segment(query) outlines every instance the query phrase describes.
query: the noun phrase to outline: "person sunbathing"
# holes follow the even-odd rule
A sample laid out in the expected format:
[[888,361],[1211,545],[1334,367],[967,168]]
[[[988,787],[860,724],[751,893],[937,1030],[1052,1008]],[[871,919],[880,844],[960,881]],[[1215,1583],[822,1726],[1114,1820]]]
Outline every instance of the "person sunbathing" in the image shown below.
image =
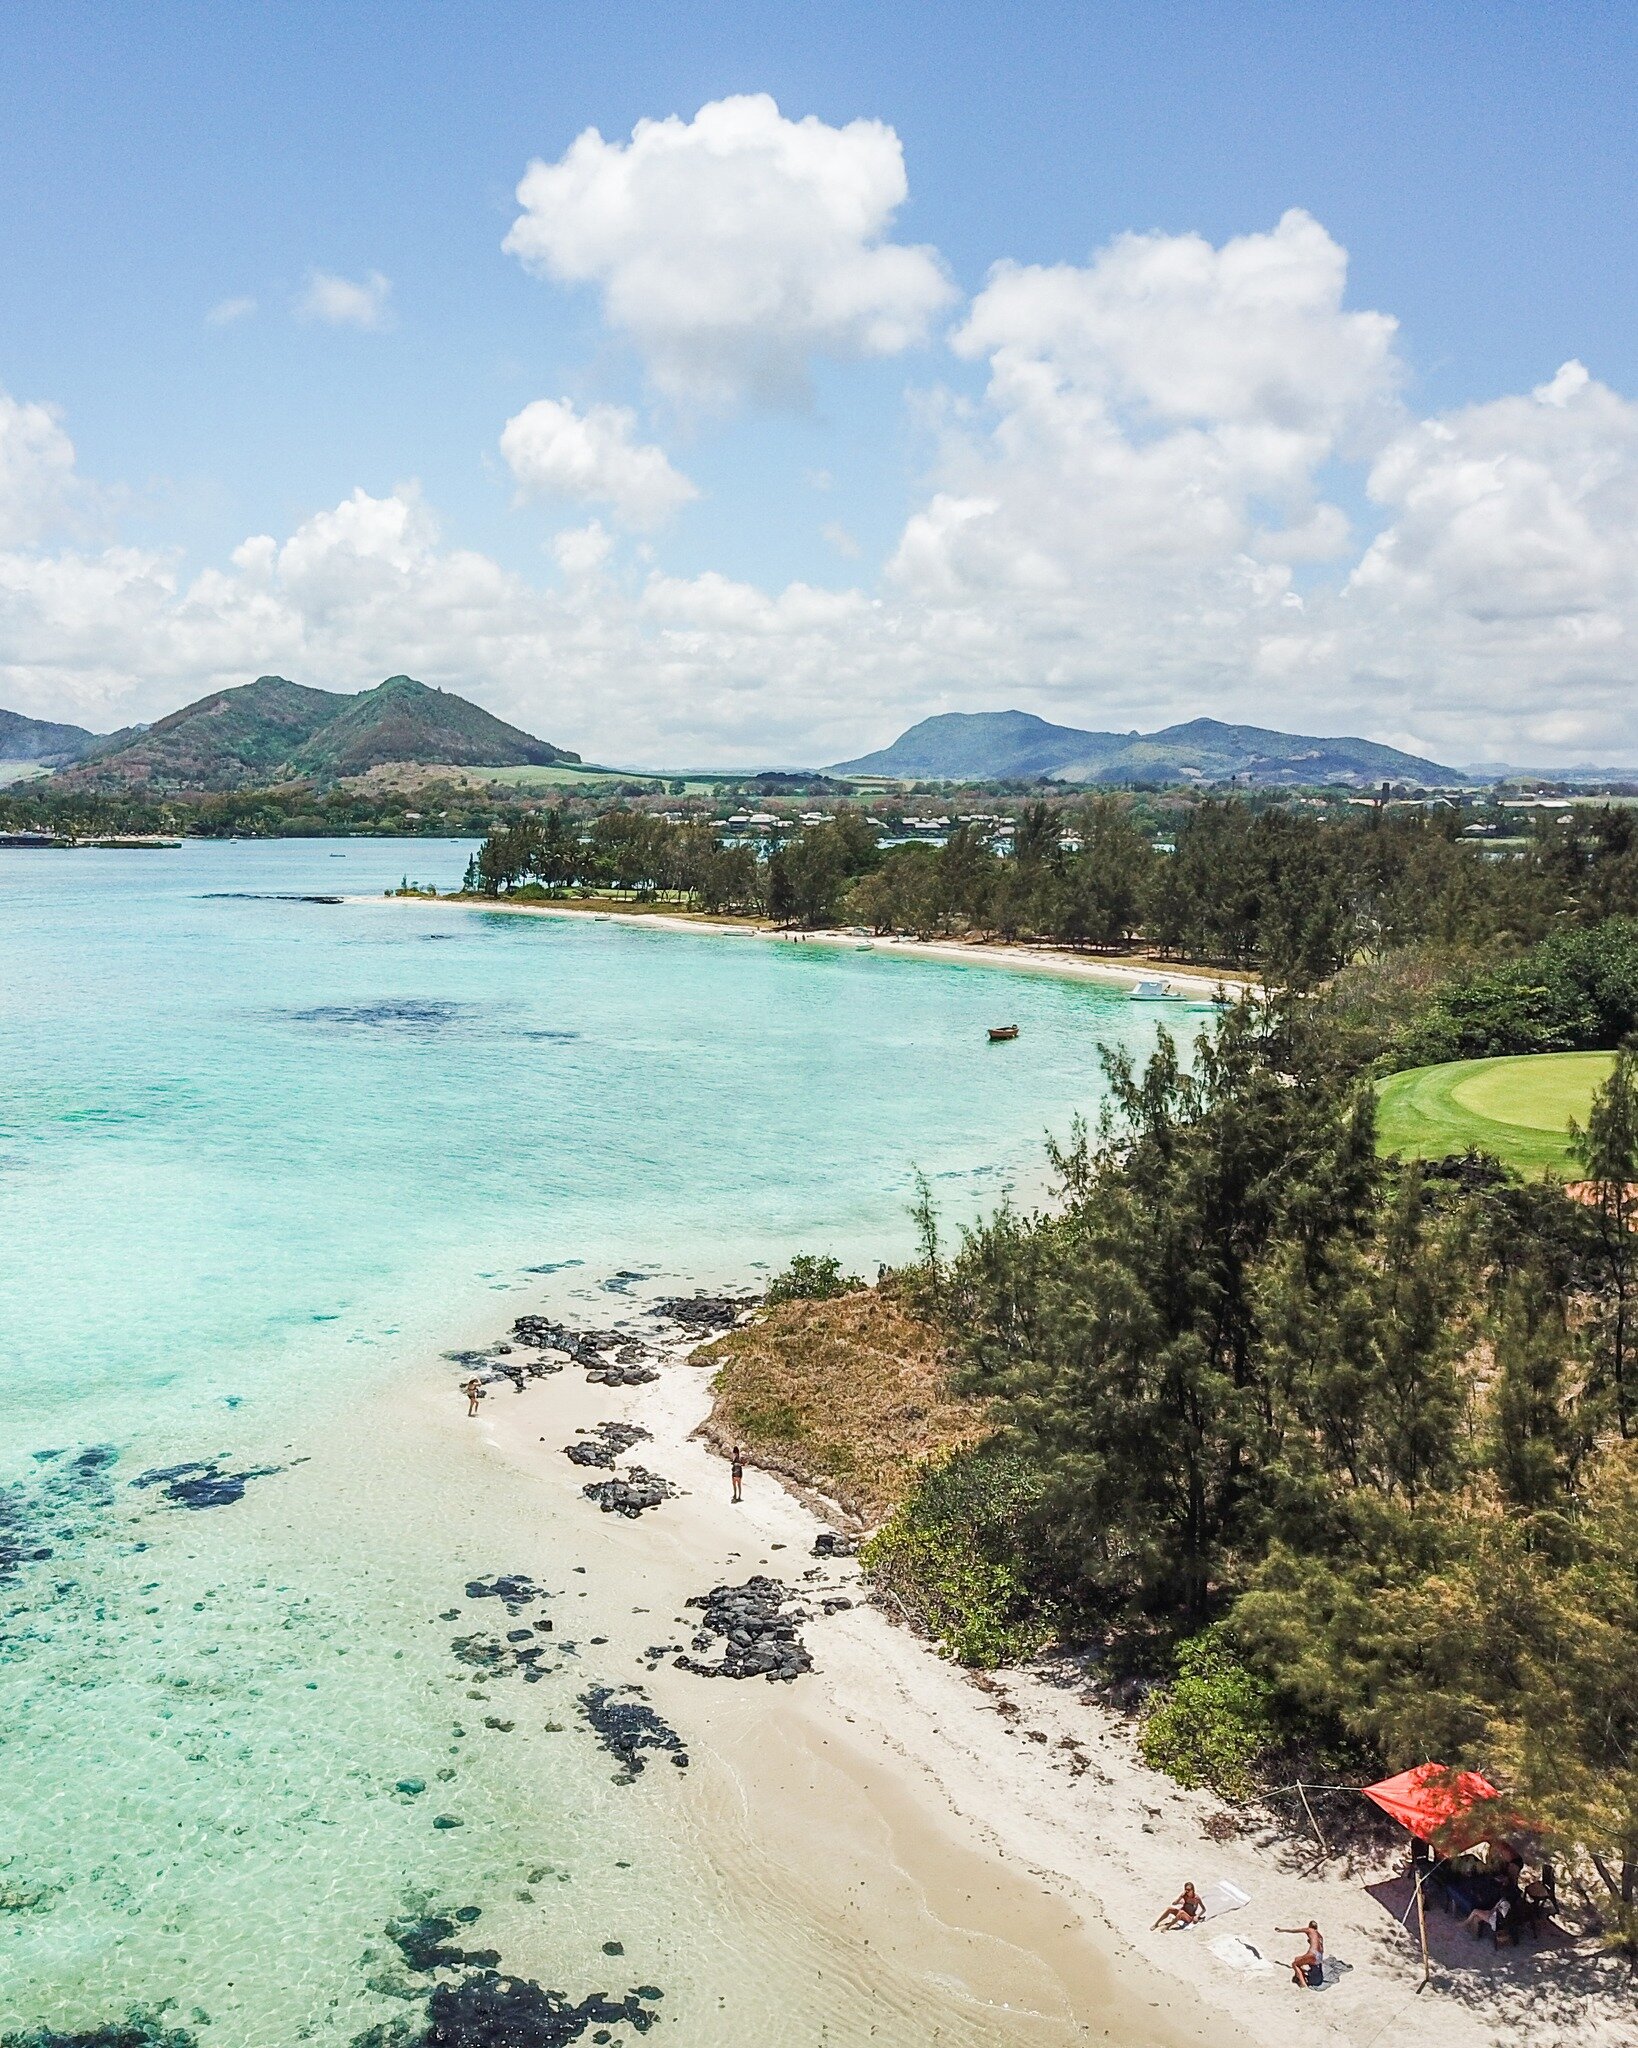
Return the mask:
[[1318,1989],[1324,1983],[1324,1940],[1317,1923],[1311,1919],[1304,1928],[1277,1928],[1276,1932],[1306,1934],[1308,1945],[1304,1953],[1293,1959],[1291,1965],[1293,1982],[1300,1987]]
[[1198,1894],[1192,1882],[1186,1882],[1180,1895],[1159,1917],[1154,1924],[1155,1930],[1190,1926],[1204,1919],[1206,1912],[1205,1902]]

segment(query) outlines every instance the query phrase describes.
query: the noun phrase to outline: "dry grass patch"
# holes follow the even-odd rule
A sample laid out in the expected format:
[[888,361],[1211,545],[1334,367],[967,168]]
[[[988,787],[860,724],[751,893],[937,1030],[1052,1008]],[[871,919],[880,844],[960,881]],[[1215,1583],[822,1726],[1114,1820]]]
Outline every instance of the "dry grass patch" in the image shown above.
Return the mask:
[[868,1288],[831,1301],[785,1303],[695,1354],[698,1362],[716,1367],[714,1407],[701,1433],[722,1453],[739,1443],[750,1461],[837,1503],[860,1525],[873,1526],[903,1501],[918,1467],[932,1454],[976,1442],[988,1433],[983,1407],[953,1394],[940,1335],[892,1296]]

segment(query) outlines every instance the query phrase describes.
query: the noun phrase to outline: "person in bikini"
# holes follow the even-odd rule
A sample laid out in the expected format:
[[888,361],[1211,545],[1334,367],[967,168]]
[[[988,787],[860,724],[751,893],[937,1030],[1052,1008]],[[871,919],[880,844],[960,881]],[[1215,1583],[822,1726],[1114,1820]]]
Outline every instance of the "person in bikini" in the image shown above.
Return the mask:
[[1304,1928],[1277,1928],[1276,1932],[1306,1934],[1308,1945],[1304,1953],[1293,1959],[1291,1964],[1293,1983],[1302,1988],[1320,1988],[1324,1980],[1324,1940],[1317,1923],[1311,1919]]
[[481,1381],[474,1377],[465,1382],[461,1390],[467,1395],[469,1405],[468,1410],[469,1418],[477,1414],[483,1390]]
[[1195,1925],[1205,1917],[1206,1905],[1191,1881],[1186,1882],[1178,1898],[1164,1910],[1154,1924],[1155,1930]]
[[737,1504],[742,1501],[743,1464],[740,1446],[736,1445],[732,1448],[731,1465],[732,1502]]

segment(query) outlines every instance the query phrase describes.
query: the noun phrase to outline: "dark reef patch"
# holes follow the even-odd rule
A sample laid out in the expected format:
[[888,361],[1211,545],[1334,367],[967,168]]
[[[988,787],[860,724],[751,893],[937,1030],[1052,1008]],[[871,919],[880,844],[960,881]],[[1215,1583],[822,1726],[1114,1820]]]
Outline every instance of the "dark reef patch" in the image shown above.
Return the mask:
[[0,1585],[16,1578],[24,1565],[45,1562],[53,1556],[52,1546],[39,1540],[40,1531],[20,1488],[8,1488],[0,1492]]
[[622,1766],[615,1782],[632,1783],[646,1766],[646,1750],[669,1754],[676,1768],[687,1768],[689,1760],[683,1739],[647,1703],[642,1688],[635,1686],[593,1686],[581,1695],[578,1706],[602,1746],[618,1759]]
[[524,1573],[501,1574],[488,1581],[478,1578],[466,1583],[466,1598],[474,1601],[487,1598],[500,1598],[510,1616],[517,1617],[535,1600],[551,1597],[548,1593]]
[[262,1477],[275,1475],[284,1469],[277,1466],[249,1468],[239,1472],[225,1471],[217,1460],[187,1462],[167,1468],[154,1468],[128,1483],[135,1489],[162,1487],[165,1499],[191,1511],[234,1504],[243,1498],[248,1484]]
[[[568,1643],[554,1646],[538,1641],[518,1641],[515,1632],[504,1641],[474,1633],[453,1639],[451,1649],[456,1659],[486,1678],[497,1679],[520,1673],[527,1682],[535,1682],[548,1674],[540,1662],[553,1646],[572,1655],[573,1645]],[[550,1633],[553,1623],[543,1619],[535,1624],[535,1633]]]
[[467,1906],[447,1915],[434,1914],[415,1919],[404,1918],[388,1924],[386,1931],[411,1971],[424,1975],[440,1969],[465,1967],[495,1968],[499,1961],[499,1953],[493,1949],[467,1950],[450,1944],[458,1926],[468,1925],[480,1916],[479,1909]]
[[0,1487],[0,1586],[19,1577],[24,1567],[49,1561],[61,1547],[86,1533],[82,1518],[88,1511],[104,1509],[113,1498],[110,1472],[119,1455],[112,1445],[91,1445],[72,1453],[60,1446],[32,1454],[40,1471],[37,1481]]
[[354,2048],[568,2048],[594,2026],[604,2029],[628,2024],[636,2034],[645,2034],[657,2018],[635,1989],[616,2002],[603,1992],[593,1992],[577,2003],[534,1982],[485,1971],[452,1985],[438,1984],[429,1995],[424,2027],[393,2022],[355,2037]]
[[[659,1987],[641,1984],[617,1999],[599,1989],[574,2002],[564,1993],[499,1971],[497,1950],[461,1947],[453,1937],[481,1916],[475,1905],[392,1921],[386,1930],[412,1976],[431,1977],[441,1971],[468,1973],[454,1980],[434,1983],[427,1992],[424,2018],[390,2020],[355,2037],[352,2048],[567,2048],[597,2026],[599,2042],[610,2039],[608,2029],[626,2025],[641,2036],[658,2017],[650,2008],[664,1996]],[[95,2048],[173,2048],[169,2039],[142,2037],[131,2041],[97,2038]],[[67,2037],[43,2036],[17,2044],[17,2048],[67,2048]],[[399,1997],[422,1995],[418,1990],[371,1980],[372,1987]],[[179,2037],[174,2048],[193,2048],[193,2044]],[[604,1952],[619,1952],[617,1943]]]
[[431,1036],[463,1023],[481,1007],[448,1001],[400,998],[367,1003],[321,1005],[279,1013],[288,1021],[340,1032],[383,1031],[412,1036]]
[[164,2026],[161,2014],[147,2009],[135,2009],[124,2019],[88,2031],[66,2032],[44,2027],[0,2037],[0,2048],[196,2048],[196,2037],[185,2031]]

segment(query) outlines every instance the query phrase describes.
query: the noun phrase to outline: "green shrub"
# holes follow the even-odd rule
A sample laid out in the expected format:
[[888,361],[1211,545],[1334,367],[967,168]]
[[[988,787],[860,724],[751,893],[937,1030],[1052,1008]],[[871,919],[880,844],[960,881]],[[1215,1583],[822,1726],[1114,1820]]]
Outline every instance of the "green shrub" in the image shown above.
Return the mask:
[[1398,1065],[1423,1065],[1468,1058],[1559,1051],[1614,1049],[1638,1026],[1638,921],[1615,917],[1595,926],[1560,931],[1515,960],[1446,983],[1401,1037],[1397,1050]]
[[1228,1799],[1245,1799],[1257,1790],[1262,1762],[1276,1748],[1279,1736],[1272,1713],[1272,1687],[1245,1664],[1218,1626],[1186,1639],[1176,1650],[1176,1680],[1157,1696],[1142,1724],[1139,1741],[1144,1760],[1186,1787],[1209,1787]]
[[878,1585],[890,1593],[905,1614],[962,1664],[986,1668],[1023,1659],[1037,1653],[1053,1634],[1051,1618],[1031,1588],[1019,1552],[1018,1531],[1041,1491],[1034,1471],[1018,1455],[979,1446],[925,1466],[906,1502],[863,1547],[862,1564]]
[[794,1255],[788,1267],[770,1284],[765,1299],[770,1304],[795,1301],[820,1301],[833,1299],[859,1290],[866,1284],[857,1276],[844,1274],[836,1257],[799,1253]]

